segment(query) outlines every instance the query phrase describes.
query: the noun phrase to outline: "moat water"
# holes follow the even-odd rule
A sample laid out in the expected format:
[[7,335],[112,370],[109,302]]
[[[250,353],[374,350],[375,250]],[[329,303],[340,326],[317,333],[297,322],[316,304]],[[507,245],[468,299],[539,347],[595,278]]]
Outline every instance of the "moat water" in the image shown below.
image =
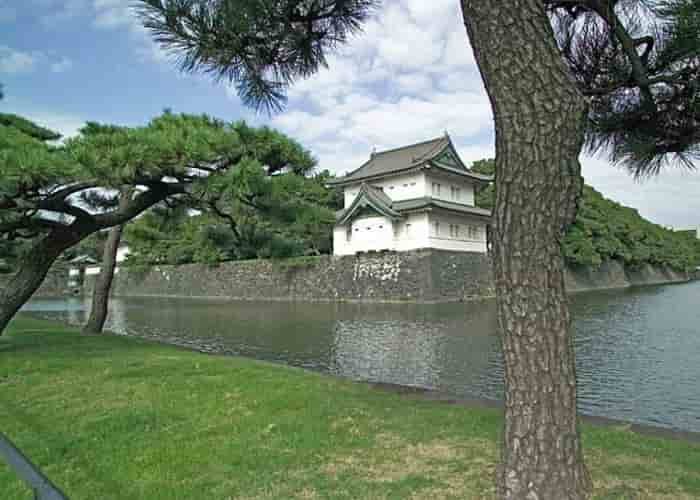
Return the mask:
[[[435,305],[339,304],[210,301],[187,299],[130,298],[114,300],[107,328],[120,334],[151,338],[209,352],[239,355],[297,366],[357,380],[391,383],[435,389],[458,397],[500,399],[503,372],[494,301]],[[579,405],[582,413],[690,431],[700,432],[700,281],[686,284],[574,295],[572,299],[579,384]],[[84,322],[88,305],[79,299],[34,300],[25,309],[31,313],[76,324]]]

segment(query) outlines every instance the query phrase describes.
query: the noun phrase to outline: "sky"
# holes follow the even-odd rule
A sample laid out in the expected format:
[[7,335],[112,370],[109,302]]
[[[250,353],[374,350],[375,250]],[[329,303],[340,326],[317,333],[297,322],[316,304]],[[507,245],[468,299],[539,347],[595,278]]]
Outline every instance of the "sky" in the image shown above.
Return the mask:
[[[448,131],[465,163],[495,155],[492,113],[468,42],[457,0],[386,0],[361,34],[328,58],[328,68],[307,80],[298,81],[290,91],[286,110],[273,116],[260,115],[244,107],[228,82],[215,82],[206,76],[181,74],[172,58],[157,47],[138,23],[127,0],[0,0],[0,83],[4,84],[5,99],[0,102],[0,111],[18,113],[70,137],[86,120],[127,125],[142,125],[168,107],[176,112],[206,113],[228,121],[244,119],[255,125],[267,124],[285,132],[310,149],[319,161],[319,168],[342,174],[361,165],[375,147],[379,151],[437,137]],[[622,169],[609,164],[604,157],[581,157],[585,180],[608,197],[639,210],[642,215],[659,224],[681,228],[700,227],[700,173],[671,168],[653,180],[636,182]]]

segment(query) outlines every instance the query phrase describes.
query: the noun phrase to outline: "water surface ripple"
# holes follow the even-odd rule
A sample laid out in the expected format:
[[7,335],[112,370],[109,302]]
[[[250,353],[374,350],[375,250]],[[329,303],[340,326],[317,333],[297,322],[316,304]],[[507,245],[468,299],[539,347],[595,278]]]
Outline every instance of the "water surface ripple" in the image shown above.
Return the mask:
[[[501,398],[502,392],[502,361],[493,302],[432,305],[344,304],[209,301],[188,299],[132,298],[114,300],[107,327],[118,333],[153,338],[209,352],[218,352],[274,361],[355,379],[432,388],[461,397]],[[583,413],[700,433],[700,281],[687,284],[581,294],[572,297],[579,384],[579,406]],[[77,324],[85,321],[87,305],[78,299],[33,300],[24,310]]]

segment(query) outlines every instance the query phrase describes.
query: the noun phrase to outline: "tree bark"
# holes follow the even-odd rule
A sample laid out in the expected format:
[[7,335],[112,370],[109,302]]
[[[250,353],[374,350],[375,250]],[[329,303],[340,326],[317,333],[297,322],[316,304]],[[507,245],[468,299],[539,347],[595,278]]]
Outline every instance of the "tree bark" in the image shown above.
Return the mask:
[[570,316],[564,281],[564,266],[560,244],[565,228],[574,220],[582,185],[579,158],[583,142],[586,105],[560,55],[542,0],[461,0],[465,24],[493,108],[496,132],[496,201],[492,239],[498,315],[505,365],[505,417],[501,464],[496,475],[499,498],[548,500],[585,499],[590,495],[591,483],[583,458],[576,408],[576,378]]
[[77,243],[86,236],[83,233],[67,229],[65,230],[54,230],[33,246],[23,259],[20,269],[8,284],[5,289],[0,291],[0,336],[13,317],[41,285],[52,265],[62,252]]
[[149,189],[129,198],[128,202],[120,203],[119,210],[80,217],[70,225],[57,227],[32,247],[23,260],[19,271],[4,290],[0,290],[0,336],[4,333],[6,326],[24,304],[40,286],[51,266],[61,253],[97,231],[126,223],[153,206],[171,196],[184,193],[180,184],[160,183],[157,187],[150,186]]
[[109,235],[105,243],[102,259],[100,272],[96,280],[92,298],[92,305],[89,318],[83,329],[83,334],[92,335],[102,334],[108,311],[108,303],[116,265],[116,258],[123,230],[123,226],[116,226],[109,230]]
[[[83,329],[83,334],[92,335],[102,334],[108,311],[108,303],[116,265],[116,259],[123,231],[123,225],[118,225],[111,228],[103,250],[103,253],[100,272],[96,280],[92,298],[92,305],[89,318]],[[127,189],[121,192],[119,203],[119,209],[126,209],[132,198],[133,193],[133,189]]]

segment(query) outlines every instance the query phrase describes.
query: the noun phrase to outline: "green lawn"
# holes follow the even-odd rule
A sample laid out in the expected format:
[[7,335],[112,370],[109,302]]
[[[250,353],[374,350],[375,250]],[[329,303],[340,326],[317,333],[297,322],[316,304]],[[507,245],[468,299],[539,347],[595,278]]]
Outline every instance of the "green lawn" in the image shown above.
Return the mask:
[[[499,412],[485,409],[468,409],[381,392],[366,386],[289,368],[238,358],[209,356],[123,337],[81,337],[75,330],[23,317],[12,325],[9,336],[0,338],[0,427],[74,500],[138,499],[329,498],[359,499],[402,498],[489,498],[493,496],[492,477],[498,454]],[[700,446],[639,436],[623,429],[585,427],[584,436],[588,462],[594,476],[597,498],[700,498]],[[0,499],[30,499],[30,494],[0,462]]]

